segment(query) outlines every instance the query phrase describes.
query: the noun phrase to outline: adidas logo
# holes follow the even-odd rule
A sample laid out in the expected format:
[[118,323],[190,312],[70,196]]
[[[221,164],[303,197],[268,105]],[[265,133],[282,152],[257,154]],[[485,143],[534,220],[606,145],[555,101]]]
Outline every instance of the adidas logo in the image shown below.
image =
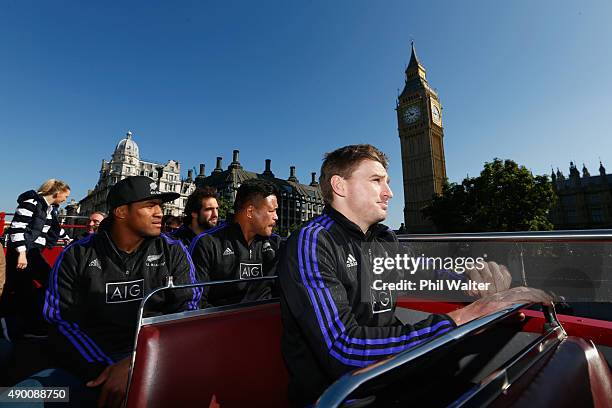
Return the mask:
[[88,266],[91,267],[95,267],[102,270],[100,262],[97,258],[90,262]]
[[228,246],[228,249],[227,247],[223,253],[223,256],[233,255],[234,253],[234,251],[230,248]]
[[352,254],[349,254],[347,258],[346,264],[347,268],[354,267],[356,267],[358,264],[356,260]]

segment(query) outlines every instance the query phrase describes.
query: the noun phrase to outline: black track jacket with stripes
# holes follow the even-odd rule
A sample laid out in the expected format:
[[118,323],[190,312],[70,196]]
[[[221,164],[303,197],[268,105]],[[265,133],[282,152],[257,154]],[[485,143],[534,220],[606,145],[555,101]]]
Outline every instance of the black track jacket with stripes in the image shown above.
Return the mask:
[[220,306],[268,299],[274,296],[274,282],[270,280],[256,283],[248,283],[250,279],[276,275],[279,248],[281,241],[279,236],[275,234],[269,237],[256,236],[249,246],[238,222],[231,222],[210,229],[198,235],[192,242],[190,252],[196,268],[199,281],[240,280],[237,284],[214,286],[204,290],[203,305],[212,306]]
[[[414,325],[403,325],[395,316],[395,299],[393,293],[370,290],[371,284],[362,283],[362,274],[366,274],[364,282],[370,282],[372,274],[370,260],[372,256],[385,256],[382,244],[398,242],[395,233],[382,224],[374,224],[365,235],[357,225],[332,208],[326,208],[321,216],[306,224],[290,236],[279,261],[279,276],[281,288],[281,306],[283,325],[282,351],[290,376],[289,394],[293,403],[300,405],[311,403],[334,381],[343,374],[358,367],[362,367],[421,343],[456,327],[452,319],[445,315],[431,315],[426,319]],[[367,293],[366,298],[373,299],[368,302],[362,302],[362,293]]]
[[[57,258],[51,273],[43,311],[45,317],[54,327],[50,337],[52,355],[57,365],[74,373],[85,381],[93,379],[107,366],[129,355],[133,349],[139,307],[143,298],[155,288],[166,285],[169,276],[173,277],[174,284],[184,284],[195,283],[195,269],[186,249],[179,241],[173,240],[164,235],[146,239],[135,252],[128,254],[119,250],[113,243],[107,230],[103,229],[70,245]],[[198,309],[200,289],[166,290],[153,296],[147,303],[144,316]]]

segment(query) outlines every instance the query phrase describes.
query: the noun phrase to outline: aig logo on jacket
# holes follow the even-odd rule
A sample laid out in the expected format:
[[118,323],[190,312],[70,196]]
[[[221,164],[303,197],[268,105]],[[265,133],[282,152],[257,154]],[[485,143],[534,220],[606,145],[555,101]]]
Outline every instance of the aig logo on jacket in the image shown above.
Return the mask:
[[144,290],[144,279],[134,281],[124,282],[106,283],[106,303],[119,303],[139,300],[143,298]]
[[372,313],[374,314],[387,312],[392,310],[393,306],[393,299],[392,295],[391,290],[377,290],[373,288],[370,288],[371,299]]
[[262,271],[262,263],[246,263],[240,262],[240,279],[245,279],[258,278],[263,276]]

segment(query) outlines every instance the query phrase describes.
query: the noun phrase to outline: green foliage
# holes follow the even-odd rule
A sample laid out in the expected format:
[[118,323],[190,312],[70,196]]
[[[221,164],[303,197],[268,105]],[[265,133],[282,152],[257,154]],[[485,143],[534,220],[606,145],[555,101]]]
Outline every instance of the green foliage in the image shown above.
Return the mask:
[[432,220],[439,232],[479,232],[502,231],[529,231],[552,230],[553,226],[547,218],[548,213],[555,203],[556,197],[552,185],[547,176],[535,176],[526,168],[513,161],[495,158],[492,162],[485,164],[479,177],[465,178],[461,184],[445,182],[441,196],[434,196],[431,204],[423,209],[424,216]]
[[219,219],[223,220],[227,220],[228,215],[230,215],[233,211],[233,205],[230,201],[223,197],[218,197],[217,201],[219,206]]

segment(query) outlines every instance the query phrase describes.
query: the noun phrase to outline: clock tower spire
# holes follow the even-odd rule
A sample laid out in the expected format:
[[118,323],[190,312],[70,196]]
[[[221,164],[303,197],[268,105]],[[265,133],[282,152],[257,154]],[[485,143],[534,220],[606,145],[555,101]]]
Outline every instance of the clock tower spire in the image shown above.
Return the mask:
[[414,43],[413,41],[411,44],[411,55],[409,63],[405,71],[406,76],[406,80],[413,79],[416,77],[420,78],[426,82],[426,71],[424,67],[420,62],[417,57]]
[[426,70],[417,57],[414,42],[412,42],[410,61],[405,72],[406,76],[404,88],[397,101],[396,107],[402,159],[404,196],[405,203],[404,212],[405,225],[408,232],[417,233],[435,232],[433,224],[422,216],[422,208],[430,203],[434,194],[441,194],[443,185],[446,178],[445,159],[443,141],[442,108],[437,92],[427,83]]

